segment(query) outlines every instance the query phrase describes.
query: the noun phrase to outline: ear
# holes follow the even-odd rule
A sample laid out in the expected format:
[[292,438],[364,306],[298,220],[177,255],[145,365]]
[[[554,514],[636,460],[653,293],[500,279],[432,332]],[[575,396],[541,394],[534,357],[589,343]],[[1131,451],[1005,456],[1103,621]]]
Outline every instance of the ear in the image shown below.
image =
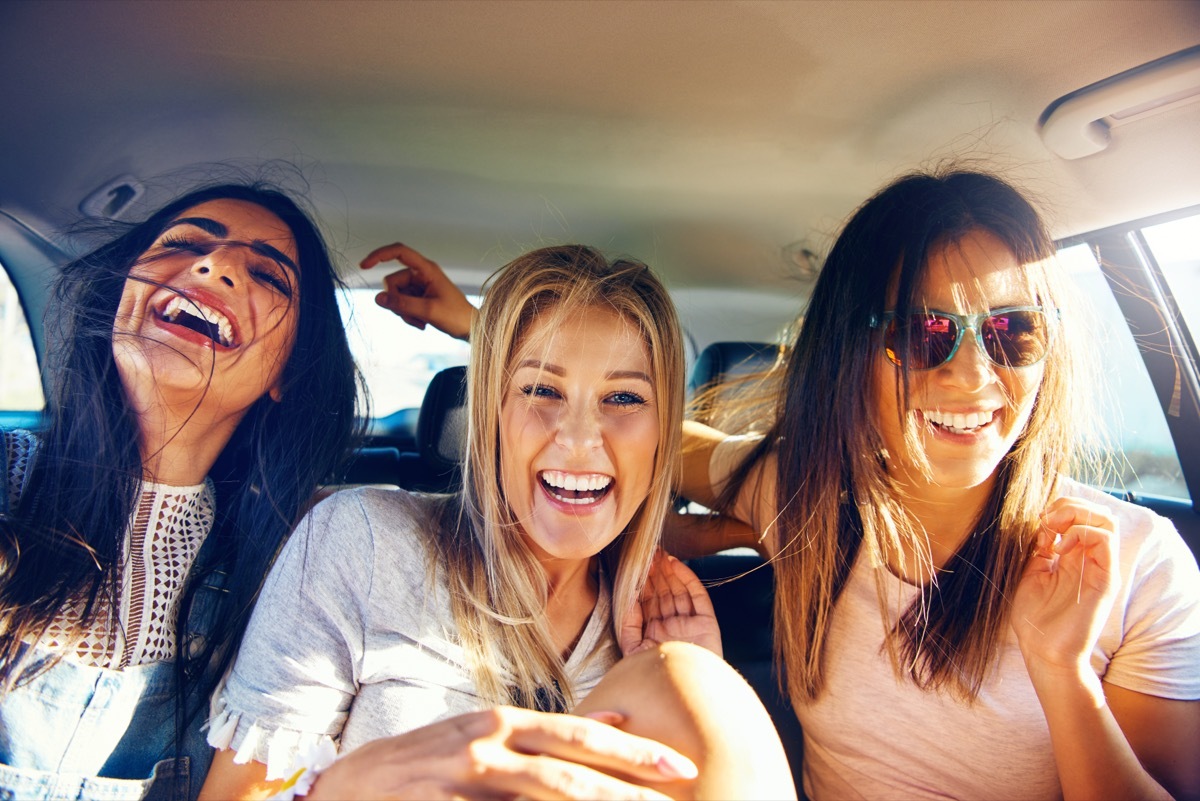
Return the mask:
[[277,384],[270,388],[267,394],[274,402],[282,402],[283,394],[281,387]]

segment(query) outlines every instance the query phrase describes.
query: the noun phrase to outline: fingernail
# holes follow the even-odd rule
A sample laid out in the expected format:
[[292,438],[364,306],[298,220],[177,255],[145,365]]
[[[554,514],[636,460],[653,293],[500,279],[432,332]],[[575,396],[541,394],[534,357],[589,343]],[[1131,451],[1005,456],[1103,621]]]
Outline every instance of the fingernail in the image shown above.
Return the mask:
[[616,726],[625,721],[626,716],[616,711],[604,710],[587,713],[583,716],[609,725]]
[[687,758],[672,752],[661,755],[656,764],[660,773],[668,778],[679,779],[695,779],[698,775],[698,770],[695,764]]

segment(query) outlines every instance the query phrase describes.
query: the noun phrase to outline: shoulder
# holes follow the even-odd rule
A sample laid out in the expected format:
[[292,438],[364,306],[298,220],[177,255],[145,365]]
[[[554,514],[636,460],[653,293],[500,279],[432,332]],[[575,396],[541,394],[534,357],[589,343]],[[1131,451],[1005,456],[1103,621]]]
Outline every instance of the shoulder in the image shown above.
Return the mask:
[[1058,495],[1083,498],[1105,508],[1117,521],[1121,562],[1127,565],[1132,561],[1142,562],[1180,559],[1185,565],[1190,562],[1194,567],[1196,559],[1171,521],[1142,506],[1119,499],[1103,491],[1071,479],[1062,479]]
[[34,457],[40,444],[39,438],[31,432],[21,429],[6,430],[0,429],[5,469],[5,484],[1,485],[8,493],[5,499],[15,506],[24,492]]
[[1135,691],[1164,698],[1192,700],[1200,696],[1200,600],[1200,566],[1172,522],[1145,508],[1072,481],[1064,481],[1060,493],[1090,500],[1108,510],[1117,521],[1118,548],[1121,582],[1118,594],[1097,648],[1106,658],[1095,666],[1106,682]]
[[[769,527],[778,517],[775,512],[778,463],[775,447],[771,447],[760,454],[756,462],[745,475],[730,508],[725,511],[735,518],[749,524],[765,544],[769,553],[773,555],[778,549],[778,531]],[[710,462],[710,477],[715,491],[719,494],[725,491],[728,480],[753,454],[763,441],[761,433],[726,437],[714,450]]]
[[436,523],[439,504],[444,503],[442,498],[393,488],[361,487],[336,492],[316,505],[301,522],[297,530],[298,538],[310,547],[355,561],[370,553],[373,561],[385,556],[390,562],[395,555],[402,559],[423,553],[423,543]]

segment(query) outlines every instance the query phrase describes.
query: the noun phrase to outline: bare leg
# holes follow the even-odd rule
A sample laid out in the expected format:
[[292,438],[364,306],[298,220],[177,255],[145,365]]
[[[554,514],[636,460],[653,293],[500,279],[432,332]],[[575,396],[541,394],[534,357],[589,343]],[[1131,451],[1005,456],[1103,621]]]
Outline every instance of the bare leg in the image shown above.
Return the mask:
[[655,788],[674,797],[692,799],[796,799],[796,791],[783,749],[768,714],[751,687],[728,664],[706,649],[680,642],[670,642],[621,660],[574,712],[578,714],[607,710],[619,712],[627,718],[620,729],[667,744],[691,758],[699,768],[699,778],[692,782],[663,783]]

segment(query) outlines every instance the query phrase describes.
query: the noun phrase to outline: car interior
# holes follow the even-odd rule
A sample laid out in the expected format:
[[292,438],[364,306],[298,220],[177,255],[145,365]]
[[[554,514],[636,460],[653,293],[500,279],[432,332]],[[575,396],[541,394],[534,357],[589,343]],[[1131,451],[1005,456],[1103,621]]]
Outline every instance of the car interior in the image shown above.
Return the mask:
[[[480,296],[490,272],[530,247],[577,241],[646,261],[672,290],[686,333],[694,418],[722,426],[722,404],[747,378],[775,366],[841,222],[877,188],[906,171],[953,162],[992,170],[1024,188],[1040,206],[1093,314],[1104,372],[1112,482],[1103,489],[1166,514],[1200,554],[1200,143],[1200,4],[1191,0],[958,3],[951,0],[608,2],[299,0],[295,2],[58,0],[0,5],[0,79],[5,114],[0,143],[0,426],[37,428],[43,405],[44,315],[56,266],[87,248],[89,220],[133,221],[193,183],[225,176],[260,175],[303,193],[321,220],[346,279],[345,320],[372,397],[367,438],[336,484],[388,484],[418,491],[448,491],[457,482],[465,430],[465,343],[410,327],[372,302],[389,265],[361,272],[357,262],[377,246],[401,240],[438,262],[469,296]],[[801,736],[772,675],[770,629],[737,624],[770,616],[772,571],[752,552],[728,552],[692,563],[711,588],[731,660],[765,698],[797,769]]]

